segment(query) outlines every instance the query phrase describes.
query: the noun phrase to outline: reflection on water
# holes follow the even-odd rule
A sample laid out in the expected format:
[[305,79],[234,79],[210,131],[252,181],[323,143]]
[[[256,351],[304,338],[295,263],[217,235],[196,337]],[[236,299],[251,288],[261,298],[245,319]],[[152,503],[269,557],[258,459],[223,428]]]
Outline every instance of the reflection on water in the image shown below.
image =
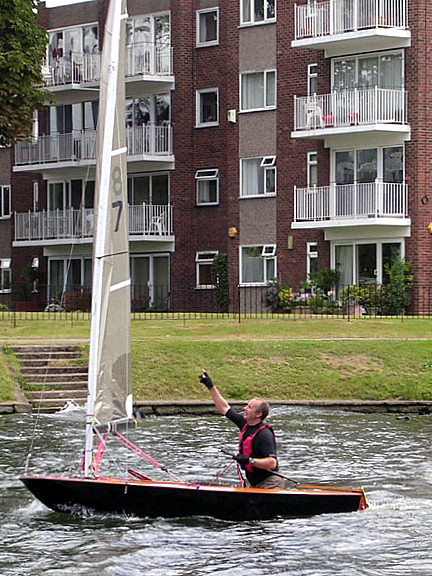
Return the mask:
[[[322,481],[365,487],[370,505],[368,510],[358,513],[325,515],[309,518],[237,523],[206,518],[180,519],[143,519],[95,515],[84,518],[53,513],[37,502],[17,479],[23,471],[28,451],[32,450],[29,472],[75,471],[79,469],[84,426],[45,418],[38,421],[30,416],[0,416],[0,575],[5,576],[103,575],[112,576],[200,576],[204,575],[233,576],[281,575],[298,576],[432,576],[432,561],[430,551],[432,528],[432,466],[431,457],[432,419],[429,415],[400,419],[393,415],[367,415],[298,408],[274,408],[270,419],[277,435],[282,473],[294,479],[317,482]],[[235,427],[223,418],[216,417],[170,417],[145,419],[131,433],[132,439],[184,480],[210,481],[228,463],[220,448],[235,451],[238,436]],[[106,472],[116,472],[120,460],[155,478],[165,478],[165,474],[115,445],[106,461]],[[235,471],[231,467],[225,480],[235,480]]]

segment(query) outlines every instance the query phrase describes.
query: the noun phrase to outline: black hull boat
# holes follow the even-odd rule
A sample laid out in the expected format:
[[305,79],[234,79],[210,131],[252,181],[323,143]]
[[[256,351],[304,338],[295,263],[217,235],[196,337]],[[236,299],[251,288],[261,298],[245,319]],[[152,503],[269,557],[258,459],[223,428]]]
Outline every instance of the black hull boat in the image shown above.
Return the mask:
[[329,513],[345,513],[366,509],[367,505],[365,495],[362,489],[320,485],[298,484],[295,488],[283,490],[204,485],[173,482],[142,481],[133,479],[127,481],[117,478],[72,478],[33,476],[26,476],[21,479],[28,489],[44,504],[55,511],[79,514],[88,511],[131,515],[141,517],[175,517],[208,516],[215,518],[239,521],[269,519],[280,516],[297,517]]

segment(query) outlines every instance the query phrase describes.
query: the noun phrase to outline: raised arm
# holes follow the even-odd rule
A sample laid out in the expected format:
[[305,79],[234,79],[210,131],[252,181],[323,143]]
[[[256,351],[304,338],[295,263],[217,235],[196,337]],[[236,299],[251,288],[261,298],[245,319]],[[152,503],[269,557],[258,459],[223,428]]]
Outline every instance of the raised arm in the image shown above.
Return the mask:
[[202,373],[199,379],[209,390],[213,401],[217,409],[220,414],[225,415],[230,407],[227,401],[222,396],[217,388],[213,383],[210,377],[207,372],[203,369]]

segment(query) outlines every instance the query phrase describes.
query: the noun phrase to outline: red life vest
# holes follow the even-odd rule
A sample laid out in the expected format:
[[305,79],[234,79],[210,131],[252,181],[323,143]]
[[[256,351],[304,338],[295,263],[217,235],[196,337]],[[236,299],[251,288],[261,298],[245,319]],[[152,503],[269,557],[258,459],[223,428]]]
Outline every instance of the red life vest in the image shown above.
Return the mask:
[[[246,423],[241,432],[239,439],[239,452],[243,454],[248,457],[252,456],[253,441],[256,436],[262,429],[267,428],[271,431],[275,438],[274,430],[270,426],[266,424],[262,424],[255,432],[244,439],[245,434],[249,424]],[[245,468],[248,472],[252,472],[253,468],[251,464],[246,464]]]

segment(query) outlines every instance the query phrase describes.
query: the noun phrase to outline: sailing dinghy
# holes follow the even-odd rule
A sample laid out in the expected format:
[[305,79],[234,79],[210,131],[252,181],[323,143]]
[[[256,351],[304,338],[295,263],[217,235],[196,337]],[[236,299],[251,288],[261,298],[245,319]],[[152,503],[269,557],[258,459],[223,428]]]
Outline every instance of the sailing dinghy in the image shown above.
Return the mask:
[[134,470],[128,470],[124,477],[103,477],[99,473],[108,435],[113,436],[166,471],[164,467],[152,459],[120,433],[121,426],[132,422],[132,406],[130,366],[130,283],[128,242],[124,75],[123,66],[125,40],[126,0],[110,0],[104,38],[98,134],[96,193],[96,226],[93,250],[93,272],[92,311],[85,442],[83,469],[77,476],[39,476],[24,475],[20,480],[43,504],[56,511],[74,513],[86,511],[134,515],[142,517],[179,517],[196,515],[238,520],[262,519],[280,516],[306,516],[324,513],[348,512],[365,509],[367,505],[363,490],[355,488],[299,484],[290,489],[280,490],[182,482],[171,473],[172,481],[155,481]]

